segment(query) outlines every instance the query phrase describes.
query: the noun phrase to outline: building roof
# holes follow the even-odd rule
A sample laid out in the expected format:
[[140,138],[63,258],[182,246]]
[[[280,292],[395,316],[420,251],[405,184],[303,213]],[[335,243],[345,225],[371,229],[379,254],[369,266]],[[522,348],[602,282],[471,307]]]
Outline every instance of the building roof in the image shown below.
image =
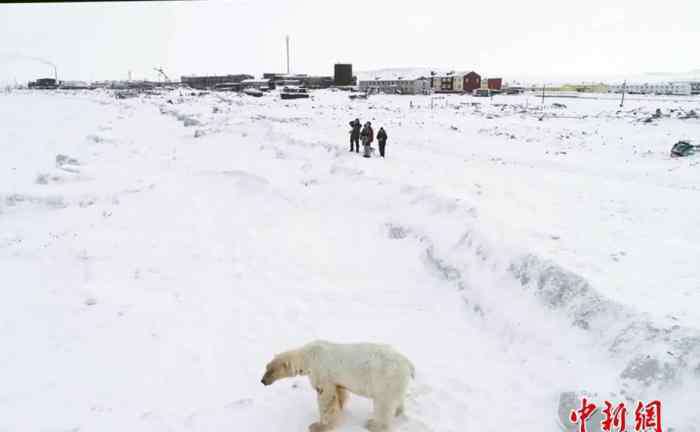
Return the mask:
[[413,78],[395,77],[385,78],[379,77],[375,77],[377,78],[371,79],[360,80],[360,82],[388,82],[390,81],[411,82],[423,79],[427,81],[428,77],[417,77]]

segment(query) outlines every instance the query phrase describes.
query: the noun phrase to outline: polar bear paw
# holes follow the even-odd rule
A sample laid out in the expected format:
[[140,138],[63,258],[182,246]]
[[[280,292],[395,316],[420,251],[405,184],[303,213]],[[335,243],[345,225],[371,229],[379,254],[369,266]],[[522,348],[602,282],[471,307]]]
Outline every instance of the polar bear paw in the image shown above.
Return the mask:
[[377,421],[377,420],[373,419],[369,419],[365,424],[366,429],[370,431],[371,432],[385,432],[389,430],[388,426]]
[[331,430],[332,428],[331,426],[318,422],[314,422],[308,428],[309,432],[326,432]]

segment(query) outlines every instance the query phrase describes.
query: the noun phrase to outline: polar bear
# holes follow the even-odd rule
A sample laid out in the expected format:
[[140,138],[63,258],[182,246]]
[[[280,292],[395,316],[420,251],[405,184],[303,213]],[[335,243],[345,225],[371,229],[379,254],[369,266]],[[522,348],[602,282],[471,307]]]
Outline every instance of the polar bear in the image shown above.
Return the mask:
[[402,413],[404,409],[404,399],[409,382],[415,375],[414,367],[408,359],[388,345],[367,343],[339,344],[318,339],[299,348],[276,355],[266,367],[266,371],[261,381],[265,386],[270,385],[279,379],[302,375],[308,376],[312,386],[317,392],[320,421],[309,425],[309,432],[323,432],[331,430],[336,424],[340,413],[347,400],[349,392],[372,399],[374,410],[373,416],[366,424],[367,429],[373,432],[388,431],[393,417]]

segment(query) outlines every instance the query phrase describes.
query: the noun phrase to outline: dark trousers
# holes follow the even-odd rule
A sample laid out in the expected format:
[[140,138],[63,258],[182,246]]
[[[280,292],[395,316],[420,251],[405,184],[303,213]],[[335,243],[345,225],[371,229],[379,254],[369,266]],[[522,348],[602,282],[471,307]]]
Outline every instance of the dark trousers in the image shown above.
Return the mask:
[[359,138],[352,138],[351,136],[351,146],[350,151],[360,152],[359,151]]
[[381,157],[384,157],[385,155],[385,149],[386,141],[378,141],[379,152]]

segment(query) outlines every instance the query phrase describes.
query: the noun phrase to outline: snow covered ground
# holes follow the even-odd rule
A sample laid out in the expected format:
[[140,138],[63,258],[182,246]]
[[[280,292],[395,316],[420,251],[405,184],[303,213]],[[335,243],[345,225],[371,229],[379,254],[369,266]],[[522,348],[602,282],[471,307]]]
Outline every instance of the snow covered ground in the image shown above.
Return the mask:
[[[259,383],[266,363],[275,354],[318,337],[341,342],[374,341],[392,344],[415,362],[417,373],[398,431],[559,431],[559,412],[580,407],[559,403],[567,392],[585,391],[613,401],[662,400],[664,430],[698,431],[700,396],[700,156],[671,160],[668,149],[679,139],[700,140],[700,120],[680,118],[700,109],[699,99],[629,98],[620,111],[617,98],[544,100],[532,95],[475,98],[463,96],[378,96],[352,103],[344,92],[317,91],[311,100],[281,101],[274,94],[255,99],[223,93],[196,95],[180,92],[120,100],[105,92],[14,92],[0,95],[0,334],[0,431],[302,431],[317,418],[315,394],[302,377],[266,387]],[[348,121],[357,117],[388,130],[387,159],[366,159],[348,151]],[[368,400],[353,397],[338,432],[360,431],[372,408]],[[646,122],[658,107],[663,116]]]

